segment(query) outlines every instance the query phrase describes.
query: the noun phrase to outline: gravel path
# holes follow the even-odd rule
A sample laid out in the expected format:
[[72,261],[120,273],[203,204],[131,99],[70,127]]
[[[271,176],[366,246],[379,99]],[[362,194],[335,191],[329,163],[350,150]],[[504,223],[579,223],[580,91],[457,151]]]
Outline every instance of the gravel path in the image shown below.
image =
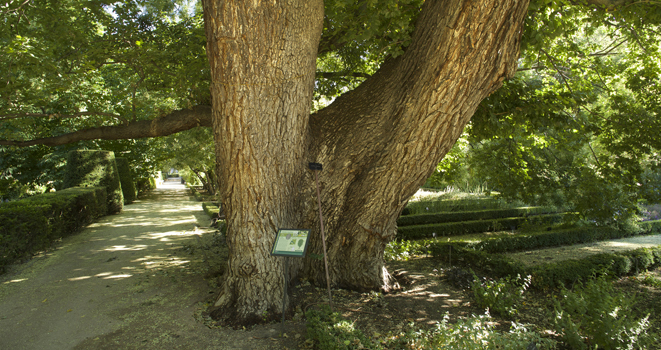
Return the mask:
[[200,203],[189,200],[183,185],[165,184],[149,197],[129,205],[118,215],[106,216],[80,233],[64,239],[56,249],[26,263],[14,266],[12,271],[0,277],[0,349],[233,349],[284,348],[274,338],[276,331],[273,326],[256,327],[249,331],[211,329],[193,318],[215,292],[203,277],[206,271],[202,256],[195,257],[181,248],[183,244],[193,243],[208,230],[209,218],[203,213]]
[[508,254],[507,255],[528,265],[535,265],[543,263],[561,261],[571,259],[580,259],[594,254],[612,252],[619,252],[631,250],[644,247],[655,247],[661,245],[661,234],[655,235],[632,237],[620,239],[567,246],[556,247]]

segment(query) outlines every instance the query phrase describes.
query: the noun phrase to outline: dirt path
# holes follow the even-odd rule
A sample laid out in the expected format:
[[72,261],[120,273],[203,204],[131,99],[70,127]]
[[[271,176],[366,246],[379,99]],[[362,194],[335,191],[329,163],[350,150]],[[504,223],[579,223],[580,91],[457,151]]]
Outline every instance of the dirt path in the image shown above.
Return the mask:
[[[284,349],[288,344],[276,338],[280,325],[259,326],[247,331],[236,331],[228,329],[211,329],[195,319],[214,292],[203,277],[205,271],[203,257],[189,254],[181,246],[193,243],[204,233],[209,232],[209,221],[198,202],[190,201],[182,185],[165,185],[152,193],[150,197],[129,205],[118,215],[107,216],[78,234],[64,239],[56,249],[31,260],[27,263],[14,266],[12,271],[0,278],[0,349],[254,349]],[[301,327],[291,324],[294,330]]]

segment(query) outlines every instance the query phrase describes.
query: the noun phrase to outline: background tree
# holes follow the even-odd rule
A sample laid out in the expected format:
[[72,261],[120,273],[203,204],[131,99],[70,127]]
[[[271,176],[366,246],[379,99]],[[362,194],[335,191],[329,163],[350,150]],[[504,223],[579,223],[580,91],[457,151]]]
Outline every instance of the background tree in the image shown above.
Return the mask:
[[210,194],[215,195],[218,189],[217,168],[215,160],[213,136],[209,128],[198,127],[163,138],[165,144],[162,150],[164,159],[163,163],[166,168],[175,168],[186,174],[189,174],[187,182],[198,181],[203,185],[204,190]]
[[[431,182],[438,185],[463,177],[458,183],[465,183],[467,176],[477,183],[487,183],[507,198],[518,199],[531,203],[559,205],[579,214],[576,218],[603,223],[620,223],[637,215],[639,199],[658,201],[658,169],[659,139],[654,131],[659,122],[658,110],[649,94],[658,84],[658,28],[653,11],[644,18],[621,11],[592,13],[581,7],[556,6],[535,13],[536,22],[530,24],[540,35],[533,38],[523,53],[516,76],[497,92],[484,100],[472,120],[464,142],[471,147],[458,147],[450,154],[457,154],[442,162]],[[627,23],[647,22],[647,26],[631,26]],[[464,159],[463,165],[450,162],[458,157]],[[457,169],[471,168],[470,174]]]

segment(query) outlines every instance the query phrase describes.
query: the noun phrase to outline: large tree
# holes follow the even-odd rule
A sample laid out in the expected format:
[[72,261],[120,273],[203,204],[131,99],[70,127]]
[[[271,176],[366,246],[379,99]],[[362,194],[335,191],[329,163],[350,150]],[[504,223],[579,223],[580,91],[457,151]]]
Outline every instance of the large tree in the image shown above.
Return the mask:
[[[130,40],[99,40],[99,46],[109,45],[116,54],[111,60],[76,66],[75,74],[110,74],[107,67],[120,63],[135,74],[136,80],[127,82],[124,95],[132,103],[106,114],[87,104],[70,112],[24,111],[8,96],[11,111],[2,116],[15,120],[26,116],[58,118],[93,115],[105,125],[42,138],[3,140],[0,145],[26,146],[36,144],[57,145],[93,138],[114,139],[161,136],[198,126],[211,126],[214,134],[221,197],[227,218],[230,256],[223,283],[216,302],[217,316],[249,321],[280,309],[283,298],[283,260],[269,256],[277,228],[294,227],[313,228],[312,254],[322,254],[313,175],[306,167],[310,161],[324,164],[320,177],[329,261],[331,285],[361,290],[390,289],[397,286],[384,267],[383,246],[395,237],[395,220],[409,199],[453,145],[481,102],[515,73],[526,18],[529,1],[521,0],[336,1],[308,0],[256,1],[204,0],[203,5],[208,68],[184,64],[189,55],[169,57],[162,52],[174,42],[132,32],[102,12],[87,11],[77,20],[104,23],[97,30],[121,34]],[[210,94],[207,99],[183,98],[186,103],[211,101],[211,106],[201,105],[143,121],[135,113],[140,107],[141,88],[149,78],[149,71],[181,66],[166,79],[149,83],[177,90],[179,79],[210,69]],[[317,81],[318,87],[333,88],[332,78],[349,79],[354,89],[336,98],[329,106],[311,114],[316,78],[330,78]],[[322,264],[314,258],[293,262],[288,281],[300,275],[321,284],[326,281]],[[600,14],[619,5],[641,10],[650,5],[624,1],[591,0]],[[73,55],[80,63],[101,52],[73,43],[71,47],[81,48],[57,53],[64,60]],[[562,1],[537,1],[535,11],[546,12],[574,4]],[[384,59],[371,72],[359,71],[361,59],[369,56]],[[325,66],[346,68],[340,72],[318,72],[317,57],[326,57]],[[161,22],[141,18],[138,28],[158,28]],[[20,19],[25,7],[18,5],[2,11]],[[131,13],[131,6],[112,8],[118,18]],[[150,49],[150,60],[140,60],[130,53]],[[196,33],[163,31],[169,38]]]

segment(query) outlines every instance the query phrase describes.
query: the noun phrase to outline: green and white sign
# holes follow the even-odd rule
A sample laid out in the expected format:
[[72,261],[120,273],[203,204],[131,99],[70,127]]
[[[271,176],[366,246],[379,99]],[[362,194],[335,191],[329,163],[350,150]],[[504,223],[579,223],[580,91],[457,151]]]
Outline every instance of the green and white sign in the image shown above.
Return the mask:
[[271,254],[275,256],[283,256],[304,257],[306,253],[310,231],[309,229],[279,229]]

